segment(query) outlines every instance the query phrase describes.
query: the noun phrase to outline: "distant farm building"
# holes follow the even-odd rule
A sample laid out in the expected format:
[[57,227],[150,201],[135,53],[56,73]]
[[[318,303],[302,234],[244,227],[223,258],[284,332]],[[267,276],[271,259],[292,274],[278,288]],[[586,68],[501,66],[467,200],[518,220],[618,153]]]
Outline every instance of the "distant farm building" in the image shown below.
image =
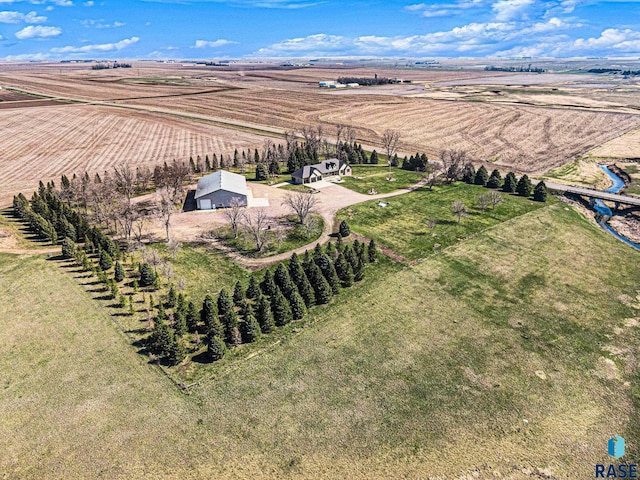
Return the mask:
[[236,200],[240,205],[247,206],[247,201],[248,193],[245,176],[222,170],[203,177],[198,181],[195,197],[198,210],[207,210],[228,207]]
[[292,181],[296,184],[303,184],[314,183],[330,177],[341,176],[350,176],[352,173],[352,169],[346,162],[342,162],[335,158],[312,165],[306,166],[292,173]]

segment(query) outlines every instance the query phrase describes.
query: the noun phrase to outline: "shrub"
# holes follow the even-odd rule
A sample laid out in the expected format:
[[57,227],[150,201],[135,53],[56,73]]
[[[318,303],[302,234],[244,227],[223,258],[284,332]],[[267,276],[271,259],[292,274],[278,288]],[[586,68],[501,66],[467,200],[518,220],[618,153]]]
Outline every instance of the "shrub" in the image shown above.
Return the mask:
[[348,237],[350,234],[350,230],[349,226],[346,221],[347,220],[342,220],[339,226],[339,233],[340,237]]

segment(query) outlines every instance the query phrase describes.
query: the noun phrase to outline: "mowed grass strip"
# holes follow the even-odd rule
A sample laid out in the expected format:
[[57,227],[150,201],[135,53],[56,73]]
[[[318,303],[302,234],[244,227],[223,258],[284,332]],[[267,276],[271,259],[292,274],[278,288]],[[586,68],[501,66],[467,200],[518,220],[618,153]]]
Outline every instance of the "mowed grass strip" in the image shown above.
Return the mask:
[[[341,178],[345,181],[341,185],[362,194],[367,194],[373,189],[379,194],[389,193],[398,190],[410,187],[420,181],[421,177],[414,172],[395,168],[390,169],[383,165],[373,165],[369,166],[361,165],[352,165],[352,176],[345,176]],[[390,181],[387,179],[390,174],[394,180]]]
[[[432,191],[425,187],[403,195],[382,200],[387,206],[382,208],[377,200],[371,201],[346,208],[338,212],[338,218],[346,221],[354,231],[369,237],[411,260],[424,257],[479,232],[505,221],[545,206],[529,199],[503,193],[504,202],[494,208],[490,206],[483,212],[476,207],[477,197],[491,191],[483,187],[458,183],[451,186],[435,187]],[[464,202],[469,213],[458,222],[457,218],[452,212],[452,205],[457,200]],[[431,234],[427,225],[428,219],[434,219],[436,223]],[[550,197],[549,202],[553,203],[554,199]]]

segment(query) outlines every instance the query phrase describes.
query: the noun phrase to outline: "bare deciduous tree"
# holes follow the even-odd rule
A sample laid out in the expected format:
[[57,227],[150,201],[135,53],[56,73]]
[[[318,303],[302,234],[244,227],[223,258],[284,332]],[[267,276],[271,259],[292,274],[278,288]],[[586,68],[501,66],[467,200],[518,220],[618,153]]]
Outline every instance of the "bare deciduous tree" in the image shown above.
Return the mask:
[[238,238],[239,226],[245,211],[245,207],[237,198],[233,198],[230,203],[230,206],[223,211],[223,215],[229,220],[234,236],[234,238]]
[[267,233],[269,230],[270,219],[264,209],[260,208],[255,210],[252,214],[245,214],[243,217],[243,224],[247,231],[251,236],[256,246],[257,251],[261,252],[266,244],[267,240]]
[[387,155],[387,161],[390,168],[391,165],[391,160],[393,156],[397,151],[397,147],[399,142],[400,136],[400,132],[390,129],[386,129],[383,133],[382,137],[382,141],[385,151]]
[[145,248],[142,252],[142,257],[144,261],[154,267],[156,275],[158,267],[164,265],[165,261],[155,248]]
[[168,242],[167,247],[170,254],[173,260],[174,259],[175,260],[183,244],[175,240],[172,240]]
[[488,207],[490,203],[490,198],[488,193],[484,193],[477,196],[476,204],[479,209],[484,213],[485,211]]
[[457,217],[458,221],[459,224],[460,222],[462,217],[467,215],[467,208],[465,204],[460,200],[456,200],[452,205],[452,210],[453,214]]
[[318,201],[316,197],[313,194],[305,192],[296,192],[285,196],[284,205],[290,208],[297,216],[300,224],[305,224],[307,217],[314,211]]
[[158,190],[159,198],[157,204],[157,213],[164,223],[166,235],[166,241],[170,242],[170,221],[176,209],[176,205],[173,197],[171,193],[171,188],[164,187]]
[[504,199],[503,195],[499,192],[495,190],[492,190],[489,194],[489,201],[493,209],[498,205],[504,201]]
[[318,158],[320,149],[323,141],[323,128],[319,124],[316,128],[310,127],[303,127],[302,132],[305,142],[308,151],[314,159]]
[[449,184],[460,179],[467,161],[467,156],[466,151],[453,149],[449,149],[440,151],[440,161],[442,162],[443,172],[445,177],[445,181]]

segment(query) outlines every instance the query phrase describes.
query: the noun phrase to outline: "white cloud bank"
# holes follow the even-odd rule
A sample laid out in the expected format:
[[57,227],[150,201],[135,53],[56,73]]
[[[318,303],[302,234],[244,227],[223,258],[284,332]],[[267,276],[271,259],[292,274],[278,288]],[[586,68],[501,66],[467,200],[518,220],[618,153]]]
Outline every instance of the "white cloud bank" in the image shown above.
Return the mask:
[[141,39],[135,36],[128,39],[124,39],[114,43],[92,44],[84,45],[80,47],[74,46],[69,46],[53,48],[52,47],[51,52],[58,53],[80,53],[101,52],[118,51],[136,43]]
[[236,42],[224,39],[219,39],[212,41],[200,40],[196,40],[194,45],[190,48],[216,48],[228,45],[238,43]]
[[21,39],[48,38],[55,37],[61,34],[62,30],[58,27],[52,26],[28,26],[15,33],[16,38]]
[[47,22],[47,16],[38,16],[36,12],[30,12],[26,14],[20,12],[14,11],[0,11],[0,23],[7,23],[11,24],[24,23],[28,23],[33,24]]

